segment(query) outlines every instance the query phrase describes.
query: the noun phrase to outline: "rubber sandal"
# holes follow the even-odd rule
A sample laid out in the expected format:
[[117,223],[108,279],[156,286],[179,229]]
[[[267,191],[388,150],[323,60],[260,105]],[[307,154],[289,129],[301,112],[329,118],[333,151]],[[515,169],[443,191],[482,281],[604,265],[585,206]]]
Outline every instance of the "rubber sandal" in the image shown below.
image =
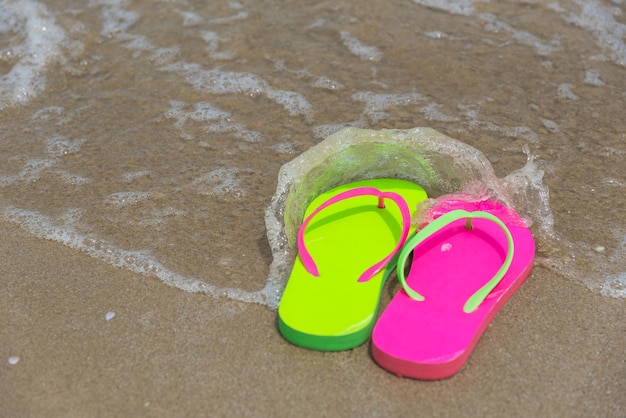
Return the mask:
[[408,236],[410,225],[410,213],[420,201],[426,200],[426,194],[420,186],[408,181],[395,179],[374,179],[345,184],[321,194],[309,205],[298,235],[298,254],[278,308],[278,327],[284,338],[295,345],[315,350],[332,351],[349,349],[360,345],[370,337],[374,325],[383,284],[390,273],[395,267],[397,254]]
[[[496,314],[530,274],[533,263],[535,247],[532,234],[516,214],[499,203],[484,201],[480,202],[457,202],[462,209],[449,211],[431,222],[408,240],[398,257],[397,275],[403,287],[394,297],[377,322],[372,335],[372,354],[375,361],[383,368],[400,376],[426,380],[443,379],[456,374],[464,365],[483,332]],[[404,266],[412,251],[413,255],[408,278],[404,277]]]

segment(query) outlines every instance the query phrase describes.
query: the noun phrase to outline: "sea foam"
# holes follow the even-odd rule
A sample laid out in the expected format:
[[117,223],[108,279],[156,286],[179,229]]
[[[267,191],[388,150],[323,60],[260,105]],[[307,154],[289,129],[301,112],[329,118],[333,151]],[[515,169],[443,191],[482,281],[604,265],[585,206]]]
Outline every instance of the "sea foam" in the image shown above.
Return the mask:
[[8,45],[0,42],[0,56],[6,61],[13,63],[9,71],[0,77],[0,107],[26,103],[43,91],[46,86],[45,69],[51,62],[65,62],[61,49],[61,45],[66,39],[66,34],[56,23],[54,18],[45,5],[35,1],[24,0],[4,2],[0,10],[0,38],[9,39]]

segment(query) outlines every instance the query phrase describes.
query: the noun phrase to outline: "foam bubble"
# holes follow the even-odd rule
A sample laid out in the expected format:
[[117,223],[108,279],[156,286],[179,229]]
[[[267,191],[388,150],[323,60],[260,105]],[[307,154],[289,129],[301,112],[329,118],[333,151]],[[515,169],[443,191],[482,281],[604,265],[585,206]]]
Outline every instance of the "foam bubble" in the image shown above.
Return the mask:
[[[210,103],[206,102],[199,102],[194,104],[194,110],[190,111],[184,110],[187,105],[181,101],[170,100],[170,108],[166,113],[168,118],[176,119],[174,126],[182,131],[185,124],[189,119],[200,122],[205,122],[205,131],[214,133],[231,132],[237,137],[248,142],[257,142],[260,138],[260,133],[249,130],[244,126],[233,122],[230,113],[221,110]],[[183,132],[183,136],[190,139],[189,135]]]
[[82,145],[85,141],[84,139],[76,140],[72,141],[62,136],[57,136],[46,141],[46,147],[48,155],[55,157],[61,157],[76,153],[80,151]]
[[481,120],[479,117],[479,113],[477,109],[464,105],[458,105],[457,107],[462,111],[467,120],[467,125],[470,129],[481,128],[488,131],[497,132],[507,137],[516,138],[523,138],[534,143],[538,142],[538,135],[530,128],[526,126],[517,126],[512,128],[500,126],[488,121]]
[[584,83],[596,86],[602,86],[606,84],[600,79],[600,75],[598,70],[592,69],[588,69],[590,70],[586,70],[585,75]]
[[234,22],[234,21],[243,20],[247,19],[249,15],[247,11],[242,10],[235,14],[230,16],[215,18],[210,21],[210,23],[217,24],[226,24]]
[[100,34],[106,37],[113,37],[125,31],[138,21],[139,15],[137,12],[126,10],[120,6],[124,3],[119,0],[90,0],[89,7],[104,6],[102,10],[103,22]]
[[578,100],[580,96],[578,96],[571,91],[571,89],[572,85],[568,83],[563,83],[559,85],[557,90],[559,99],[560,98],[572,100]]
[[137,179],[145,177],[150,175],[153,172],[150,170],[142,170],[138,171],[125,173],[122,176],[123,180],[127,182],[127,183],[131,183]]
[[[526,31],[518,29],[505,22],[501,21],[494,15],[490,13],[481,13],[477,15],[478,19],[485,23],[485,29],[492,32],[506,32],[520,44],[533,47],[539,55],[547,55],[555,51],[559,48],[559,43],[557,39],[547,43],[536,36]],[[424,6],[444,11],[453,14],[465,16],[471,16],[476,14],[475,4],[489,2],[489,0],[413,0],[414,3]],[[435,38],[440,38],[443,34],[440,32],[436,31],[427,33],[426,35]]]
[[156,64],[161,66],[169,63],[173,61],[176,56],[180,53],[180,49],[177,45],[173,47],[165,48],[156,48],[151,52],[150,56],[150,60]]
[[238,199],[244,198],[247,194],[245,189],[241,185],[241,181],[238,177],[242,170],[238,168],[231,167],[215,169],[196,178],[192,181],[191,186],[199,193],[203,195],[227,197]]
[[59,106],[48,106],[50,107],[45,107],[35,112],[31,119],[38,122],[45,122],[50,120],[53,118],[61,116],[64,112],[63,108]]
[[603,283],[601,284],[601,288],[600,293],[604,296],[616,298],[626,298],[626,272],[623,272],[615,277],[610,276],[605,278]]
[[440,111],[440,105],[434,103],[430,103],[420,109],[428,120],[433,120],[438,121],[449,122],[458,121],[459,119],[458,117],[446,115]]
[[330,90],[338,90],[346,88],[343,84],[337,81],[331,80],[331,79],[327,77],[322,76],[320,77],[319,77],[314,81],[312,85],[317,88],[325,89]]
[[397,94],[385,93],[363,92],[358,92],[352,95],[352,99],[356,101],[365,102],[365,109],[363,113],[372,120],[373,123],[377,123],[381,120],[388,118],[387,109],[393,106],[403,106],[414,105],[428,100],[424,96],[418,93]]
[[430,38],[437,39],[441,39],[448,38],[448,36],[446,33],[439,31],[432,31],[428,32],[425,32],[424,35]]
[[383,55],[379,48],[372,46],[367,45],[363,43],[358,39],[345,30],[340,32],[341,39],[343,43],[353,55],[359,56],[362,60],[369,61],[380,61]]
[[541,120],[544,126],[549,132],[554,133],[558,133],[560,132],[560,128],[556,122],[552,120],[541,118]]
[[232,51],[220,52],[219,49],[219,45],[223,40],[219,37],[217,33],[212,31],[202,31],[201,35],[203,39],[207,44],[207,51],[212,59],[219,60],[226,60],[234,58],[236,54]]
[[193,12],[187,11],[177,10],[177,14],[178,12],[182,18],[183,16],[183,26],[194,26],[199,24],[203,22],[203,18],[197,14]]
[[153,194],[150,192],[118,192],[110,195],[103,201],[106,203],[112,205],[116,208],[121,208],[141,202],[149,199]]
[[39,179],[42,172],[52,167],[57,164],[57,160],[28,159],[24,164],[20,172],[13,175],[0,176],[0,187],[4,187],[16,184],[23,181],[34,181]]
[[313,126],[312,130],[316,138],[322,139],[327,137],[343,129],[350,127],[365,127],[366,125],[365,123],[357,122],[351,122],[353,123],[331,124],[324,124]]
[[88,178],[62,170],[55,170],[54,173],[60,176],[63,181],[67,184],[72,185],[84,185],[92,182],[92,180]]
[[489,0],[413,0],[414,3],[424,6],[429,7],[448,12],[454,14],[464,15],[468,16],[474,13],[474,4],[484,2],[489,2]]

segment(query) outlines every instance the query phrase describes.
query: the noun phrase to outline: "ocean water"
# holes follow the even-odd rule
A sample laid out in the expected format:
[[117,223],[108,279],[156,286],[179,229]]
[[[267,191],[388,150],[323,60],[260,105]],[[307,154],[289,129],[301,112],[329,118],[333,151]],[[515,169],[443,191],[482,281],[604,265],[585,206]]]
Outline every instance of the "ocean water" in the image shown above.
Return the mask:
[[[138,278],[210,295],[275,306],[285,279],[272,268],[272,255],[288,244],[276,239],[280,225],[265,225],[265,210],[283,185],[278,178],[280,167],[342,128],[393,129],[430,127],[479,151],[504,188],[510,188],[529,215],[538,243],[537,264],[604,297],[626,298],[626,111],[626,5],[623,0],[489,1],[485,0],[295,1],[90,0],[86,1],[0,0],[0,217],[41,238],[56,241],[108,264],[135,272]],[[459,151],[450,164],[466,162],[467,156]]]

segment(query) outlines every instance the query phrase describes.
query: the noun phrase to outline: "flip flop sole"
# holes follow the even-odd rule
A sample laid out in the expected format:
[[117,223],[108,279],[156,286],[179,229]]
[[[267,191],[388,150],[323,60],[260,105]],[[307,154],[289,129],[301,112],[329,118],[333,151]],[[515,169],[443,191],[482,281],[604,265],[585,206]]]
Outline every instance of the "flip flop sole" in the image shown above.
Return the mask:
[[374,329],[372,339],[372,354],[376,362],[385,369],[400,376],[426,380],[442,379],[454,375],[463,367],[482,334],[493,318],[531,273],[534,255],[534,240],[526,227],[507,226],[513,238],[515,249],[511,265],[502,279],[475,311],[468,313],[463,312],[464,304],[472,294],[489,280],[502,265],[507,253],[507,243],[503,231],[495,224],[487,220],[473,219],[473,230],[466,229],[463,220],[450,224],[415,248],[407,284],[425,297],[424,301],[412,300],[403,289],[394,297],[379,319]]
[[[389,254],[398,243],[402,229],[400,209],[392,204],[387,204],[384,210],[377,208],[375,196],[361,196],[339,202],[319,213],[308,226],[305,237],[307,248],[319,268],[319,277],[312,276],[297,256],[278,309],[278,328],[285,339],[298,346],[323,351],[334,351],[352,348],[361,344],[370,337],[376,316],[382,287],[386,279],[396,265],[393,259],[384,269],[365,282],[358,282],[360,274],[369,267]],[[412,210],[418,202],[426,199],[426,194],[420,186],[408,181],[395,179],[374,179],[345,184],[321,194],[309,205],[305,217],[333,196],[350,189],[361,187],[371,187],[386,192],[393,192],[402,196]]]

